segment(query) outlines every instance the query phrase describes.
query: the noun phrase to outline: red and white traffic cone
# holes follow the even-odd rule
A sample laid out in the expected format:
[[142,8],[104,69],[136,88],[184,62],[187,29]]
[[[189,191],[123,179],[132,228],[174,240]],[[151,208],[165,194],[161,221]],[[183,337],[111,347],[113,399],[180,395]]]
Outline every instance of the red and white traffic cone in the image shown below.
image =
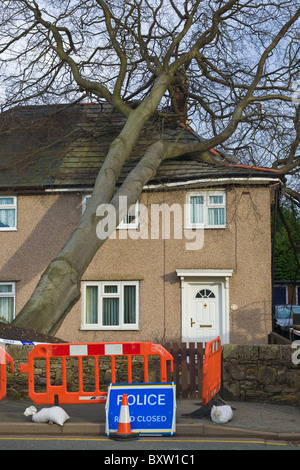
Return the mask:
[[121,408],[120,412],[118,428],[117,432],[109,433],[109,438],[116,440],[134,440],[139,439],[139,433],[131,431],[130,418],[128,402],[127,394],[123,394]]

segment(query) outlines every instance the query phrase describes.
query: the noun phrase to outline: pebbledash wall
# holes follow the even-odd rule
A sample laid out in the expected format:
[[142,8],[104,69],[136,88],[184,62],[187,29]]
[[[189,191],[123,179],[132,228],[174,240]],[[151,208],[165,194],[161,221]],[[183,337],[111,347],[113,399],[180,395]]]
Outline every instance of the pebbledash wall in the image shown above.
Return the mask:
[[[244,345],[228,344],[223,346],[222,379],[222,387],[220,395],[229,402],[234,401],[259,402],[271,404],[278,404],[294,406],[300,406],[300,349],[295,349],[293,345]],[[6,345],[6,350],[14,358],[15,374],[10,373],[10,366],[7,367],[7,397],[14,399],[22,399],[28,397],[28,383],[27,374],[20,374],[20,364],[27,363],[27,355],[33,346]],[[44,390],[46,380],[42,364],[36,364],[36,378],[35,383],[38,389]],[[51,378],[52,384],[60,384],[61,378],[60,365],[53,367]],[[76,383],[77,371],[76,367],[68,367],[68,382],[72,386]],[[118,374],[119,380],[126,383],[126,369],[120,360]],[[134,373],[136,377],[143,376],[143,370],[141,364],[137,361],[134,365]],[[104,385],[109,383],[109,368],[102,370],[101,379]],[[88,368],[86,372],[85,384],[87,388],[93,384],[92,368],[89,376]],[[154,367],[152,381],[157,381]],[[143,381],[139,377],[137,381]]]
[[[138,281],[140,288],[140,309],[139,324],[137,330],[86,330],[82,329],[83,313],[83,298],[74,306],[56,334],[60,338],[70,342],[148,341],[152,339],[156,342],[180,341],[182,337],[181,286],[176,270],[229,270],[233,273],[228,282],[229,295],[226,316],[226,333],[231,343],[240,344],[266,344],[268,336],[272,329],[271,316],[271,274],[270,187],[262,185],[247,185],[230,185],[226,188],[227,208],[227,223],[225,229],[204,229],[204,246],[198,250],[186,250],[187,239],[140,239],[108,240],[95,256],[83,277],[82,281]],[[82,211],[82,194],[78,193],[68,194],[18,195],[18,229],[13,232],[0,232],[0,281],[16,281],[16,315],[20,311],[31,295],[42,273],[52,259],[56,256],[78,222]],[[144,192],[140,202],[150,210],[151,204],[185,205],[187,190]]]

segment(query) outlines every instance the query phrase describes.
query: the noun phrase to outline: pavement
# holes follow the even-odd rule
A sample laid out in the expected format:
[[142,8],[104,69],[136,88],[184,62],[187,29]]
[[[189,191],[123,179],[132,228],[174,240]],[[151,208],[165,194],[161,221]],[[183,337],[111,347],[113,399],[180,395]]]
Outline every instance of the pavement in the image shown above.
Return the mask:
[[[202,413],[208,409],[202,407],[200,403],[195,400],[187,399],[177,399],[176,406],[176,437],[201,438],[228,438],[272,440],[300,442],[300,409],[293,406],[243,402],[225,402],[232,407],[233,416],[231,420],[224,424],[216,424],[211,420],[209,412]],[[70,417],[62,427],[56,424],[40,423],[34,423],[31,418],[24,415],[26,408],[33,405],[39,410],[52,405],[36,405],[29,399],[16,401],[5,398],[0,402],[0,438],[6,436],[44,436],[67,437],[71,436],[84,437],[98,437],[105,436],[105,429],[106,413],[104,404],[64,404],[60,405]],[[225,404],[219,401],[219,405]]]

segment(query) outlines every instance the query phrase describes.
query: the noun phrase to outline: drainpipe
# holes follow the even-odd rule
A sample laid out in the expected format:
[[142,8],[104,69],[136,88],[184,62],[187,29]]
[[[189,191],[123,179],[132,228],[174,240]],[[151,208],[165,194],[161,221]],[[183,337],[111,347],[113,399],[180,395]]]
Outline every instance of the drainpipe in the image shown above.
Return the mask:
[[272,262],[271,272],[272,294],[272,331],[275,331],[275,320],[274,316],[275,312],[274,297],[274,270],[275,256],[276,238],[277,224],[278,202],[278,190],[276,187],[275,192],[275,198],[274,211],[273,232],[272,253],[272,258],[271,262]]

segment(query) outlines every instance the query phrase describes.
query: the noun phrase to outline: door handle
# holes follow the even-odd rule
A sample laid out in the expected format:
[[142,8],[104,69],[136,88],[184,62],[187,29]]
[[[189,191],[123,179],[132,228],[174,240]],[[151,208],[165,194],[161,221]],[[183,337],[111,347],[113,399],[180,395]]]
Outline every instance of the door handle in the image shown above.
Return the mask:
[[193,327],[193,324],[197,323],[194,321],[193,320],[191,317],[190,322],[191,327]]

